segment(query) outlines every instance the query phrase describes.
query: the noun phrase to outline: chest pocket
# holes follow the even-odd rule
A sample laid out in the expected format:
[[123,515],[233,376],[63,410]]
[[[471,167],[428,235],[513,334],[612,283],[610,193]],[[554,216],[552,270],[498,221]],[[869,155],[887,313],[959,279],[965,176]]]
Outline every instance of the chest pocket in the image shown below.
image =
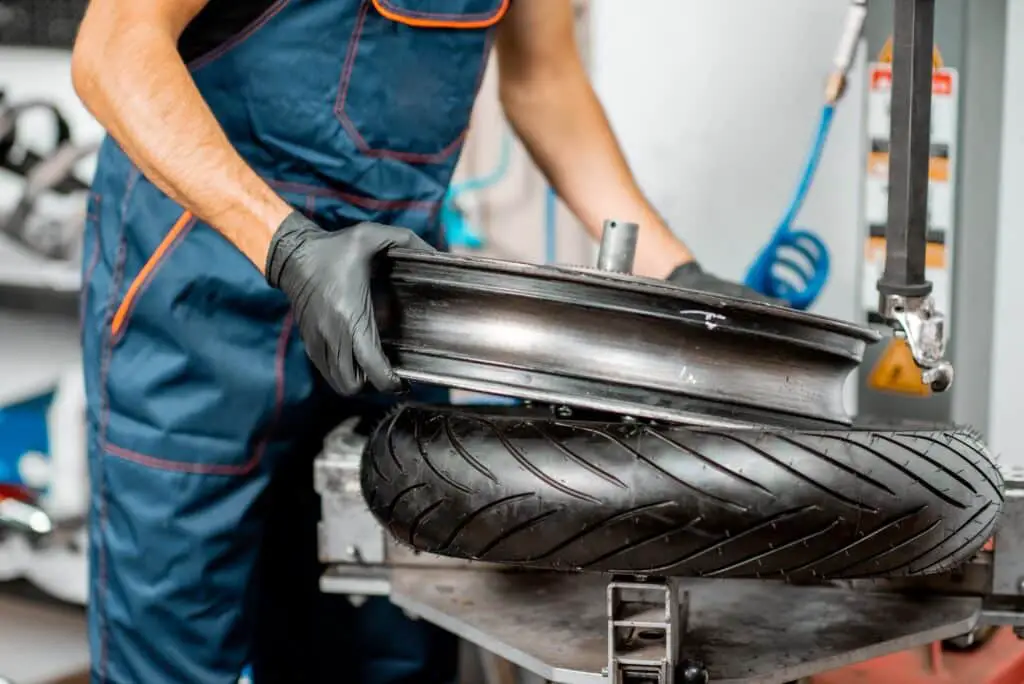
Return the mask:
[[362,0],[346,51],[334,112],[359,152],[369,156],[422,164],[442,163],[460,149],[492,44],[493,29],[506,13],[511,0]]

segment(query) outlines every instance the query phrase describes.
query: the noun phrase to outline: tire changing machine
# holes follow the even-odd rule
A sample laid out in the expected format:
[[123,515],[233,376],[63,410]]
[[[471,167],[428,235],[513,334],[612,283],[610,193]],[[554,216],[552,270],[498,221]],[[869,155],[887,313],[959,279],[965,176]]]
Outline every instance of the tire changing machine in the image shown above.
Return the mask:
[[[782,684],[858,662],[966,634],[983,625],[1008,625],[1024,637],[1024,470],[1004,468],[1005,501],[993,542],[965,565],[944,574],[916,578],[789,584],[772,580],[675,579],[520,571],[415,552],[393,541],[370,512],[362,494],[360,470],[366,439],[350,421],[331,433],[315,466],[315,486],[322,499],[320,558],[328,567],[321,580],[322,591],[359,597],[383,595],[412,615],[429,621],[547,681],[568,684],[702,684],[708,682]],[[935,310],[925,268],[932,60],[935,0],[895,0],[889,212],[885,271],[878,283],[879,312],[908,343],[927,383],[942,392],[952,384],[953,368],[944,358],[943,315]],[[629,272],[635,235],[617,223],[607,227],[598,268]]]

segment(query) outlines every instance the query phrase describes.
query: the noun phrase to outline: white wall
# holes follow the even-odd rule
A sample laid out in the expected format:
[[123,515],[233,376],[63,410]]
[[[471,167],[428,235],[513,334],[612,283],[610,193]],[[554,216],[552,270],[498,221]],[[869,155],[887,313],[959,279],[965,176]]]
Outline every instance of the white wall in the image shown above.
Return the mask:
[[[843,24],[847,0],[647,0],[638,3],[619,0],[593,0],[593,69],[596,86],[641,185],[655,205],[710,270],[727,277],[741,278],[786,208],[816,130],[825,80]],[[799,224],[817,231],[829,246],[833,257],[832,277],[814,310],[834,317],[861,320],[856,308],[862,250],[860,197],[863,154],[863,77],[859,71],[836,118],[826,154]]]

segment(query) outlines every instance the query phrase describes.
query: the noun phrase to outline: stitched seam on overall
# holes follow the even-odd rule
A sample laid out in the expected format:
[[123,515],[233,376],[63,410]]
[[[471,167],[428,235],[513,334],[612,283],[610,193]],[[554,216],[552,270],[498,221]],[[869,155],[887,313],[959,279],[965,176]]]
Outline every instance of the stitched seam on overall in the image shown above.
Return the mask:
[[88,304],[89,294],[89,284],[99,260],[100,252],[100,245],[97,239],[93,248],[82,282],[82,292],[80,296],[79,307],[79,332],[80,338],[84,333],[85,316]]
[[103,449],[113,457],[139,464],[154,469],[191,474],[229,476],[243,476],[252,472],[261,462],[269,441],[275,432],[281,417],[285,398],[286,382],[285,365],[288,346],[293,328],[293,314],[290,310],[282,322],[282,329],[278,337],[275,358],[275,400],[271,418],[253,449],[251,457],[244,463],[239,465],[190,463],[161,458],[119,447],[104,440]]
[[250,38],[262,28],[288,4],[291,0],[278,0],[269,7],[256,19],[238,33],[227,40],[221,45],[204,54],[190,61],[187,66],[188,70],[193,72],[203,68]]
[[431,212],[435,210],[442,200],[430,200],[398,199],[392,200],[367,197],[329,188],[288,181],[282,181],[264,178],[264,180],[272,187],[283,192],[291,192],[344,201],[360,207],[379,210],[414,209]]
[[107,373],[112,349],[109,328],[120,290],[127,253],[126,220],[129,200],[141,173],[132,165],[127,178],[124,195],[121,202],[117,239],[118,246],[101,334],[99,383],[101,416],[98,436],[99,458],[98,471],[101,479],[98,484],[100,504],[99,517],[100,534],[97,555],[99,563],[98,574],[98,600],[97,613],[100,624],[100,679],[103,684],[108,681],[109,653],[109,624],[107,612],[108,592],[107,549],[103,539],[108,529],[106,479],[103,445],[106,441],[106,433],[109,414],[109,392],[107,386]]
[[99,261],[101,250],[98,221],[102,212],[101,205],[102,197],[97,193],[93,193],[95,210],[87,216],[87,221],[97,222],[93,231],[94,245],[82,279],[82,284],[79,305],[79,338],[83,339],[84,333],[85,317],[89,300],[89,285]]
[[380,4],[397,14],[413,17],[420,17],[428,19],[447,20],[462,20],[466,22],[491,19],[500,14],[505,3],[496,10],[467,14],[436,13],[404,8],[393,4],[388,0],[378,0]]
[[[418,153],[372,148],[362,136],[346,112],[347,97],[364,25],[373,0],[363,0],[357,20],[351,35],[334,108],[336,117],[362,154],[374,158],[390,159],[409,163],[430,164],[443,162],[460,148],[465,139],[468,129],[468,124],[455,139],[437,153]],[[477,83],[477,90],[484,74],[491,41],[490,33],[484,43]]]
[[102,196],[98,193],[90,190],[90,196],[92,200],[92,207],[87,211],[86,220],[96,220],[101,216],[102,200]]

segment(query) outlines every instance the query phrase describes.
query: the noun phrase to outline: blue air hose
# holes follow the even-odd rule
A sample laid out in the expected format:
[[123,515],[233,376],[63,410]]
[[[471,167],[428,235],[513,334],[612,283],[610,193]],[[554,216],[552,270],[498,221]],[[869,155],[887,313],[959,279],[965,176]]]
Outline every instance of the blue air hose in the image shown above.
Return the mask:
[[835,105],[828,104],[823,107],[816,136],[795,193],[772,237],[748,270],[745,281],[747,286],[763,294],[785,301],[795,309],[804,310],[811,306],[819,295],[828,278],[830,265],[829,251],[819,236],[808,230],[793,225],[805,201],[823,154],[835,112]]
[[453,184],[449,188],[442,204],[440,219],[449,246],[475,250],[483,248],[485,243],[484,239],[470,223],[458,206],[458,200],[461,196],[486,190],[500,182],[507,174],[510,165],[512,144],[512,136],[506,133],[502,140],[499,160],[495,168],[489,174]]
[[557,260],[557,195],[555,191],[552,187],[548,186],[545,195],[545,217],[544,228],[545,250],[545,264],[555,264]]

